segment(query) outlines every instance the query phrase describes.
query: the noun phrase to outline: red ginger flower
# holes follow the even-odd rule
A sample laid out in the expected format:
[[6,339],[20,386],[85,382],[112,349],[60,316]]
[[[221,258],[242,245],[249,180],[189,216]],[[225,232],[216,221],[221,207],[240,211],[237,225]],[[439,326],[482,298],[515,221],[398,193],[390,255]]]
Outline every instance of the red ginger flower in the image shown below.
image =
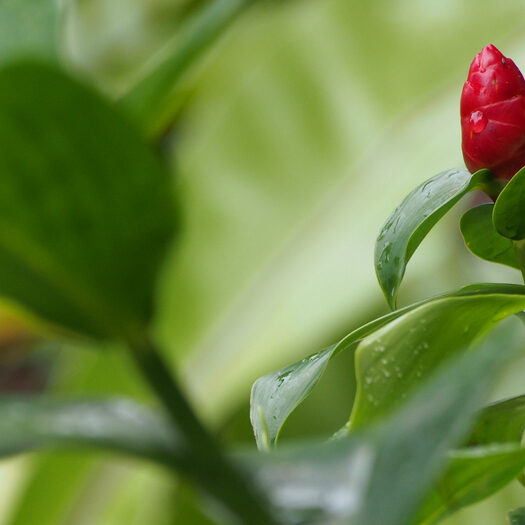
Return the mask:
[[489,168],[498,179],[508,180],[525,165],[525,81],[520,71],[511,59],[505,58],[494,45],[489,44],[473,60],[462,93],[461,102],[462,149],[466,165],[471,173],[483,168]]

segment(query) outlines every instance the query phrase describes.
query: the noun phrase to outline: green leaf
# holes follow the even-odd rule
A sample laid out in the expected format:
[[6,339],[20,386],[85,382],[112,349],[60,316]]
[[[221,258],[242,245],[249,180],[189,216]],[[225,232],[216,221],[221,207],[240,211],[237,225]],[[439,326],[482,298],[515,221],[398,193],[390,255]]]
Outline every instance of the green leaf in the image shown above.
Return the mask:
[[525,206],[525,168],[517,172],[504,188],[499,195],[494,206],[493,215],[493,219],[494,225],[499,234],[509,239],[516,240],[520,240],[525,238],[525,219],[522,212]]
[[520,443],[525,427],[525,394],[493,403],[483,409],[472,432],[468,441],[470,445],[487,445],[493,443]]
[[406,265],[419,245],[432,228],[461,197],[471,190],[478,189],[489,183],[491,175],[487,170],[481,170],[472,175],[465,169],[453,169],[441,173],[431,178],[413,190],[393,212],[383,227],[376,241],[375,254],[375,267],[379,283],[391,308],[395,309],[397,293],[405,272]]
[[508,517],[508,521],[509,525],[525,525],[525,507],[520,507],[522,508],[515,509],[509,512]]
[[151,410],[126,399],[69,401],[54,399],[28,397],[24,398],[0,398],[0,458],[45,447],[59,447],[86,446],[103,448],[144,458],[166,464],[183,464],[185,460],[178,436],[164,419]]
[[491,495],[516,478],[525,466],[525,449],[515,445],[493,445],[486,447],[476,447],[454,451],[449,454],[450,463],[445,474],[438,482],[436,487],[426,501],[414,523],[421,525],[430,525],[462,507],[481,501]]
[[127,93],[120,99],[120,105],[132,115],[148,137],[156,136],[168,125],[177,107],[174,103],[174,92],[181,79],[200,57],[219,37],[241,11],[254,2],[254,0],[215,0],[199,14],[195,18],[185,31],[181,40],[177,39],[166,46],[160,57],[156,57],[154,66],[144,73],[143,78]]
[[514,294],[523,291],[523,288],[512,285],[472,285],[436,298],[431,298],[398,310],[364,325],[346,336],[336,344],[287,367],[259,378],[252,387],[250,409],[250,417],[258,447],[262,450],[272,448],[276,445],[280,432],[288,417],[309,394],[316,385],[332,358],[340,352],[354,350],[357,342],[385,325],[418,307],[441,298],[449,297],[466,296],[479,293],[479,291]]
[[57,55],[59,12],[58,2],[54,0],[1,0],[0,5],[0,62],[22,57],[36,56],[50,60],[55,60]]
[[354,429],[367,425],[388,413],[433,370],[450,357],[465,349],[491,330],[500,320],[525,309],[525,289],[522,285],[513,287],[516,293],[498,292],[498,285],[479,286],[477,295],[444,297],[417,307],[364,339],[356,349],[356,366],[357,390],[349,428]]
[[247,456],[245,460],[256,479],[269,493],[273,501],[291,522],[365,525],[404,525],[411,521],[447,460],[447,450],[461,439],[468,430],[476,409],[502,368],[522,352],[523,346],[512,340],[513,332],[497,333],[465,355],[457,356],[438,371],[379,426],[325,444],[285,446],[271,453]]
[[158,269],[174,231],[174,209],[170,177],[132,128],[100,97],[52,67],[23,61],[0,71],[0,282],[0,292],[50,322],[89,336],[133,339],[141,336],[152,314],[154,287]]
[[485,260],[502,264],[518,269],[521,269],[511,240],[502,236],[496,231],[492,218],[494,204],[484,204],[470,209],[462,217],[460,223],[460,228],[467,248],[475,255]]

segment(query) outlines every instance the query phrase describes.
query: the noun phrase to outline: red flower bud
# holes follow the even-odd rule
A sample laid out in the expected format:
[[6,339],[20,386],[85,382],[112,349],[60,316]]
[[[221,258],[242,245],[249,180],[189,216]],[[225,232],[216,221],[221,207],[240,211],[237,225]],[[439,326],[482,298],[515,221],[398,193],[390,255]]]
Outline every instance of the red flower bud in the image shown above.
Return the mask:
[[511,59],[505,58],[493,44],[487,46],[476,56],[471,64],[467,80],[464,85],[461,98],[462,149],[466,165],[471,173],[483,168],[489,168],[498,179],[508,180],[525,165],[525,81],[520,71]]

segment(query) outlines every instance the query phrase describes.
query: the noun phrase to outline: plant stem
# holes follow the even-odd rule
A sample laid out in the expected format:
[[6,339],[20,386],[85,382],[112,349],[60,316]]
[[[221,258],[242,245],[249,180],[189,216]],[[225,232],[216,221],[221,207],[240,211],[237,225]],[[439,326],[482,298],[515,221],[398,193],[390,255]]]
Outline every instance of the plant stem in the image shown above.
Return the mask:
[[137,366],[145,379],[161,401],[184,444],[186,459],[185,474],[202,487],[233,514],[239,523],[250,525],[269,525],[277,523],[270,513],[268,504],[243,475],[224,455],[215,440],[200,422],[171,373],[168,365],[152,343],[148,341],[138,345],[133,345],[131,353]]

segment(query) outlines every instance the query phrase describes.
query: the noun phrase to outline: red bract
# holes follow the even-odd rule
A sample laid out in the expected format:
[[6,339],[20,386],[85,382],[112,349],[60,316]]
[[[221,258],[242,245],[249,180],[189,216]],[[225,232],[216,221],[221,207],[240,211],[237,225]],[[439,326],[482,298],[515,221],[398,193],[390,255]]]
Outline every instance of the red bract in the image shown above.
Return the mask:
[[521,168],[525,165],[525,81],[520,71],[511,59],[505,58],[493,44],[487,46],[476,56],[471,64],[467,80],[464,85],[461,98],[462,149],[466,165],[471,173],[483,168],[489,168],[497,178],[508,180]]

